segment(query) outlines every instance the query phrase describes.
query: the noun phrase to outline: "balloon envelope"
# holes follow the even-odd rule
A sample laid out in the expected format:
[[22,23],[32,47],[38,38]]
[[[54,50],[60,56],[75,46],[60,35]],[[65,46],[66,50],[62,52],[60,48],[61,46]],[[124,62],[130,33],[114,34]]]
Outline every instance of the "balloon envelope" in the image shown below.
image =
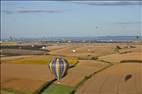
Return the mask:
[[54,75],[57,80],[59,80],[64,76],[67,71],[68,67],[69,69],[69,64],[68,63],[65,59],[61,58],[54,58],[54,59],[50,61],[48,65],[50,70]]

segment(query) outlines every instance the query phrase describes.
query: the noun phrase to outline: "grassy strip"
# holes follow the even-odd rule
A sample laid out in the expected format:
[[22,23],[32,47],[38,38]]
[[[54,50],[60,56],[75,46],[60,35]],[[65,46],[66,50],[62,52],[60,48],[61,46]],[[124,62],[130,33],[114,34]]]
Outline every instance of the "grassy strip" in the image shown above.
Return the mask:
[[0,87],[0,90],[3,91],[4,91],[16,94],[32,94],[32,92],[28,91],[25,92],[21,91],[11,88],[4,87]]
[[38,89],[33,93],[36,94],[42,94],[42,92],[44,92],[47,88],[48,90],[48,87],[54,83],[57,79],[52,79],[54,80],[48,81],[44,84]]
[[70,94],[73,90],[75,88],[71,87],[58,84],[53,84],[49,86],[48,89],[47,89],[43,92],[40,94]]

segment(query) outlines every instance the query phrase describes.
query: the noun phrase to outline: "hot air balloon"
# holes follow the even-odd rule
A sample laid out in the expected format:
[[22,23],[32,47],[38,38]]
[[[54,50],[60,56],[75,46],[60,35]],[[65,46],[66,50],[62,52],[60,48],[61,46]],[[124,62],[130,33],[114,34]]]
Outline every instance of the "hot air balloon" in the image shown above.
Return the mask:
[[52,72],[57,80],[63,79],[62,78],[66,73],[69,67],[69,65],[67,61],[67,60],[64,59],[60,57],[61,58],[57,57],[59,58],[55,58],[50,61],[48,65],[51,72],[51,74]]

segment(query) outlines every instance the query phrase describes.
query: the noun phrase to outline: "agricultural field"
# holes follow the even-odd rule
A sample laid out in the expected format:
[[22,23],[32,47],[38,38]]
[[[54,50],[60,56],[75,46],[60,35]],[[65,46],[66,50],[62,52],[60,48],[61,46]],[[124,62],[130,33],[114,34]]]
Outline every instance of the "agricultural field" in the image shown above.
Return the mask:
[[[49,52],[50,50],[49,54],[54,55],[72,56],[81,58],[85,58],[89,56],[92,56],[97,57],[109,55],[117,53],[116,49],[117,47],[117,46],[121,48],[117,50],[119,50],[119,53],[122,53],[123,55],[123,53],[138,52],[142,50],[142,46],[139,42],[139,44],[132,43],[126,44],[128,43],[81,43],[75,44],[77,43],[67,44],[67,42],[64,46],[62,45],[55,45],[50,46],[49,47]],[[52,46],[53,46],[53,48],[55,48],[55,46],[57,46],[56,49],[55,49],[52,50]],[[76,52],[73,52],[74,51]]]
[[107,69],[100,73],[93,76],[85,83],[81,86],[75,94],[141,94],[142,92],[142,63],[132,62],[134,63],[130,62],[129,63],[125,63],[112,66],[112,67]]
[[46,82],[50,81],[50,80],[54,79],[53,75],[51,73],[48,69],[48,66],[43,65],[25,64],[1,64],[1,86],[5,88],[11,88],[15,89],[19,91],[29,91],[33,92],[37,89],[43,84]]
[[48,53],[45,51],[38,50],[34,50],[20,49],[2,49],[2,52],[1,52],[3,56],[15,56],[19,55],[17,56],[22,55],[45,55]]
[[[54,57],[52,56],[45,56],[47,55],[41,56],[37,56],[31,55],[29,56],[20,56],[4,57],[2,58],[1,71],[1,86],[5,88],[13,88],[19,91],[29,91],[33,92],[41,86],[46,82],[50,81],[55,78],[53,76],[51,73],[48,68],[48,62]],[[70,66],[72,66],[77,63],[77,59],[72,57],[68,58],[69,57],[65,57],[68,61],[70,64]],[[30,85],[28,84],[31,83]]]
[[49,88],[45,90],[42,94],[70,94],[72,92],[74,88],[69,86],[67,86],[56,84],[52,84]]
[[56,81],[59,83],[65,85],[71,86],[75,86],[82,80],[86,77],[90,76],[90,75],[99,70],[109,65],[109,64],[97,61],[91,60],[80,60],[78,64],[76,65],[77,66],[69,70],[67,74],[64,78],[59,81]]
[[[91,44],[83,43],[85,44],[81,43],[78,43],[77,45],[74,43],[70,45],[69,44],[65,44],[68,46],[61,49],[57,49],[57,48],[54,50],[49,52],[49,53],[55,55],[53,54],[57,55],[70,56],[81,57],[85,57],[89,55],[95,56],[99,56],[107,54],[112,54],[113,52],[113,46],[112,48],[111,44],[107,44],[103,45],[104,44],[98,44],[98,45],[94,43],[94,44],[89,43]],[[107,50],[105,49],[106,47],[107,49]],[[73,52],[74,51],[76,52]]]
[[[72,94],[70,93],[74,92],[77,94],[82,94],[84,87],[88,87],[85,92],[89,92],[89,90],[94,90],[93,93],[94,94],[94,92],[102,92],[102,93],[111,89],[108,89],[106,85],[110,84],[111,86],[110,82],[114,79],[115,82],[114,82],[117,87],[118,80],[123,79],[123,76],[125,76],[125,73],[128,73],[127,69],[125,69],[126,66],[130,67],[129,72],[137,76],[133,79],[135,79],[132,83],[135,81],[138,83],[136,79],[140,80],[137,74],[135,74],[136,72],[140,73],[142,70],[137,70],[136,68],[132,69],[133,66],[142,66],[138,64],[137,63],[138,62],[142,62],[142,44],[138,43],[128,43],[130,44],[124,43],[59,43],[53,43],[48,46],[48,50],[43,50],[35,48],[36,49],[32,50],[31,46],[24,47],[21,49],[9,48],[5,49],[3,47],[1,53],[4,53],[9,54],[1,57],[1,93],[4,94],[31,94],[35,93],[44,94]],[[55,57],[61,57],[65,58],[68,62],[70,66],[70,67],[66,75],[60,80],[55,80],[55,78],[48,68],[48,65],[49,61],[53,59]],[[105,83],[99,83],[99,81],[103,82],[108,75],[111,77]],[[137,64],[131,63],[133,64],[124,64],[127,62],[132,62],[136,61],[136,63]],[[90,80],[93,81],[90,79],[95,79],[94,83],[90,84]],[[125,86],[123,80],[120,85],[124,86]],[[98,89],[101,84],[101,88],[100,91],[98,91]],[[116,79],[117,75],[117,73],[118,73],[118,78],[120,78],[121,79]],[[137,93],[141,92],[138,87],[138,92],[135,93]],[[113,73],[109,70],[114,70],[114,72]],[[16,44],[13,45],[17,48]],[[122,70],[119,74],[118,71]],[[125,90],[126,92],[127,88],[125,88],[124,92]],[[93,88],[95,85],[96,89]],[[98,87],[96,86],[98,83]],[[135,84],[138,85],[139,87],[139,84]],[[105,75],[102,74],[105,73]],[[121,90],[123,91],[121,87]]]
[[17,45],[17,43],[15,42],[2,42],[1,40],[0,45],[4,46],[7,45],[14,46],[12,45]]
[[9,0],[1,0],[1,8],[0,13],[2,14],[1,19],[1,24],[0,57],[0,94],[142,94],[142,16],[142,0],[134,0],[134,2],[127,0],[116,0],[110,1],[106,0],[88,0],[90,1],[84,0],[66,0],[61,1],[59,0],[55,1],[49,0],[36,0],[35,2],[31,0],[11,0],[15,2],[12,2]]
[[114,54],[106,56],[103,56],[98,59],[109,62],[113,62],[113,64],[114,64],[118,63],[122,61],[128,60],[132,61],[130,60],[134,61],[132,60],[139,61],[137,60],[142,61],[142,51],[138,52],[134,52],[123,54]]
[[[50,61],[51,60],[55,57],[59,57],[59,56],[45,55],[28,55],[24,56],[15,56],[7,57],[3,57],[2,60],[3,63],[16,64],[48,64]],[[77,63],[77,58],[73,57],[65,57],[63,58],[67,59],[70,65],[71,66]]]

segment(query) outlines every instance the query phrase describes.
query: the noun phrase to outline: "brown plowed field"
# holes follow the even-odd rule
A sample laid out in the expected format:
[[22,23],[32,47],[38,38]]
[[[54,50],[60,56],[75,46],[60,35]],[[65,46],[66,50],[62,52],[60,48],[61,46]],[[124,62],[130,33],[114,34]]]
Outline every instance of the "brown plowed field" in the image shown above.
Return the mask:
[[[73,45],[69,45],[64,48],[60,49],[52,50],[54,51],[51,50],[50,54],[54,54],[68,56],[85,57],[89,55],[98,56],[104,55],[111,54],[113,53],[113,46],[108,44],[104,45],[89,44],[71,44]],[[76,50],[77,51],[73,53],[72,50]]]
[[[28,91],[28,90],[33,92],[47,82],[55,78],[53,76],[50,72],[47,65],[47,61],[49,60],[49,56],[38,55],[34,56],[30,55],[22,55],[23,56],[3,57],[2,56],[1,71],[1,86],[14,89],[18,89],[20,91]],[[52,55],[51,56],[61,55],[70,56],[67,58],[71,59],[73,57],[71,56],[80,57],[84,57],[88,59],[88,55],[94,57],[98,57],[99,55],[99,60],[102,60],[110,62],[117,64],[122,60],[142,60],[142,54],[141,45],[133,44],[131,44],[137,48],[126,48],[124,47],[128,45],[126,43],[122,44],[123,43],[68,43],[64,44],[53,44],[47,48],[51,51],[48,53]],[[136,81],[136,83],[140,83],[141,80],[138,74],[140,74],[139,70],[135,66],[139,67],[139,64],[121,64],[117,66],[115,65],[111,68],[106,70],[105,71],[94,76],[89,80],[81,87],[80,91],[77,91],[77,94],[84,94],[81,92],[85,92],[85,94],[89,94],[89,92],[89,88],[93,93],[90,94],[93,94],[95,92],[99,94],[104,94],[104,92],[108,92],[110,94],[114,94],[113,91],[116,94],[116,91],[120,90],[119,94],[130,94],[132,93],[122,92],[125,91],[130,91],[127,89],[133,90],[134,86],[132,86]],[[59,81],[60,84],[70,86],[75,86],[86,76],[88,76],[93,73],[109,65],[108,63],[100,62],[102,61],[90,60],[79,60],[79,63],[74,67],[70,69],[65,77]],[[128,81],[126,85],[123,81],[123,78],[127,72],[132,73],[134,73],[132,78]],[[10,48],[10,50],[6,50],[7,52],[11,50],[11,51],[15,53],[19,53],[21,54],[22,52],[26,54],[30,53],[28,54],[39,53],[34,51],[33,53],[29,52],[12,50]],[[118,53],[114,51],[115,46],[118,45],[122,48],[119,52],[125,52],[122,54]],[[139,84],[136,84],[136,89],[137,87],[138,92],[131,92],[134,94],[138,94],[139,92]],[[73,49],[77,51],[74,53],[72,52]],[[119,86],[116,84],[120,83]],[[133,79],[137,79],[138,80],[133,80]],[[131,81],[132,80],[132,82],[128,82]],[[89,81],[91,80],[92,82]]]
[[[137,52],[141,51],[142,53],[142,46],[139,44],[135,45],[137,44],[129,44],[130,45],[131,45],[135,48],[127,48],[128,45],[127,43],[73,43],[69,44],[65,44],[57,45],[52,45],[48,47],[50,51],[49,53],[55,55],[73,56],[80,57],[85,57],[89,55],[95,56],[99,57],[97,56],[103,56],[116,53],[114,50],[116,47],[117,46],[121,47],[120,52],[124,53],[127,52],[129,53],[130,52]],[[72,50],[76,50],[76,52],[72,52]]]
[[95,75],[92,77],[85,83],[80,87],[76,93],[77,94],[142,94],[142,63],[125,63],[121,64],[118,64],[113,66],[108,69],[105,70],[100,73]]
[[13,60],[25,58],[29,57],[33,57],[29,55],[24,55],[26,56],[23,55],[21,56],[11,56],[7,57],[9,56],[5,57],[1,57],[1,61],[3,61],[1,63],[9,60]]
[[50,72],[47,65],[43,65],[29,64],[8,64],[2,63],[1,66],[1,83],[2,87],[15,88],[13,89],[23,90],[21,91],[25,90],[34,91],[42,86],[42,84],[46,83],[46,82],[51,80],[55,78],[53,76]]
[[118,63],[123,60],[141,60],[142,62],[142,51],[140,52],[135,52],[123,54],[114,54],[100,57],[99,59],[102,60],[114,63],[114,64],[117,63]]
[[33,50],[17,49],[2,49],[2,54],[10,56],[8,55],[12,56],[11,55],[13,56],[14,54],[15,56],[18,55],[42,55],[47,54],[47,51]]

